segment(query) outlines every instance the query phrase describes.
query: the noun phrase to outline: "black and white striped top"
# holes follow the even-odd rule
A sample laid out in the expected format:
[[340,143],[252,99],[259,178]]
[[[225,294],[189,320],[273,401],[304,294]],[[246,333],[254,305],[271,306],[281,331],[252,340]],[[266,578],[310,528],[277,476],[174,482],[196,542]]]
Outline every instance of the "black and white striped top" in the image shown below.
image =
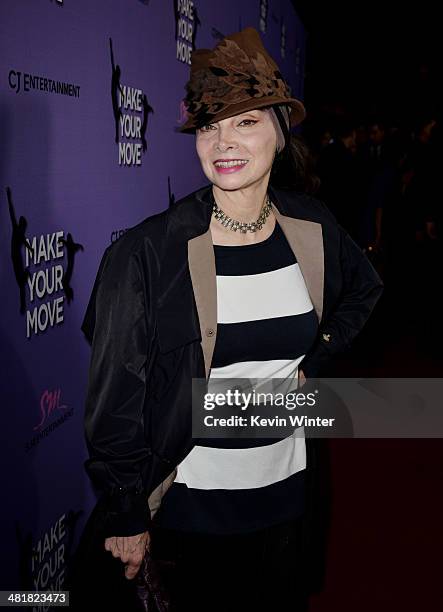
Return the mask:
[[[278,222],[268,239],[255,244],[239,246],[214,245],[217,279],[217,336],[210,378],[279,378],[296,377],[298,365],[314,341],[318,327],[318,320],[298,264]],[[200,440],[178,467],[176,479],[165,495],[155,519],[158,524],[166,528],[223,534],[253,531],[300,515],[304,508],[304,473],[306,466],[305,438],[298,435],[279,439],[212,439]]]

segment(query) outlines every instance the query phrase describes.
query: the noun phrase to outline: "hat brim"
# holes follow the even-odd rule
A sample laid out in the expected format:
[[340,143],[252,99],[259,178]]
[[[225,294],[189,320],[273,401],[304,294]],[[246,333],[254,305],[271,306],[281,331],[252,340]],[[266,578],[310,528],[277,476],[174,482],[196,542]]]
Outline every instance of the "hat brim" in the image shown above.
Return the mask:
[[[293,127],[301,123],[306,116],[306,110],[302,102],[295,98],[283,98],[280,96],[270,96],[259,100],[253,99],[247,102],[242,102],[238,104],[230,105],[214,115],[212,119],[206,123],[216,122],[234,116],[241,114],[249,110],[253,110],[268,106],[286,104],[291,108],[290,117],[290,126]],[[195,134],[197,128],[203,126],[196,124],[194,116],[190,116],[184,124],[177,129],[178,132],[183,133]]]

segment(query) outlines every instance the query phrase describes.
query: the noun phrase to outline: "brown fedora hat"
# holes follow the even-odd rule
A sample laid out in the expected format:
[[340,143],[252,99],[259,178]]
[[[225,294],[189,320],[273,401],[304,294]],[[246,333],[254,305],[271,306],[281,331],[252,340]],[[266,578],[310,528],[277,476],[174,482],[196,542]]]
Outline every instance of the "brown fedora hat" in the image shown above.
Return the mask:
[[247,27],[241,31],[225,37],[212,49],[198,49],[192,52],[190,76],[186,89],[187,93],[184,102],[187,113],[187,120],[177,131],[187,133],[195,133],[196,128],[251,110],[268,106],[285,104],[290,107],[290,125],[294,126],[302,121],[306,115],[305,107],[301,101],[290,96],[289,88],[275,62],[264,47],[259,33],[255,28]]

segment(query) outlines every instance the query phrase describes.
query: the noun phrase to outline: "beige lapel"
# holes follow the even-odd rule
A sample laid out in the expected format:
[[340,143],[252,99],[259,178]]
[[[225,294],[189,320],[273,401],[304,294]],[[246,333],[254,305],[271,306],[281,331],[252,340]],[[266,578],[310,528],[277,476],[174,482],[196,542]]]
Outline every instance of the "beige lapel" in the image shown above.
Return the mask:
[[[217,322],[217,293],[215,260],[211,233],[209,228],[206,232],[188,241],[188,261],[192,284],[200,323],[201,341],[205,364],[206,375],[208,379],[216,340]],[[320,223],[282,215],[274,205],[272,205],[275,216],[282,229],[289,244],[296,257],[319,321],[321,320],[323,309],[324,275],[324,252],[322,230]]]
[[323,242],[322,227],[320,223],[287,216],[280,213],[274,204],[272,204],[274,214],[283,231],[288,242],[296,257],[298,263],[314,308],[320,321],[322,317],[323,307],[324,283],[324,249]]
[[206,232],[188,241],[188,262],[198,314],[202,339],[201,343],[205,362],[206,378],[208,379],[215,345],[217,326],[217,293],[215,259],[211,233],[209,228]]

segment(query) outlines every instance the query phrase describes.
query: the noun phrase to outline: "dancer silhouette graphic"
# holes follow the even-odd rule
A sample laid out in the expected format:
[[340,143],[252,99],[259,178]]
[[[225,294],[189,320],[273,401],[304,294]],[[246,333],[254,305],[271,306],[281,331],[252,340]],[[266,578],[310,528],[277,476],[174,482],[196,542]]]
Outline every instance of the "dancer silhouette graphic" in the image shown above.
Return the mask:
[[34,550],[32,532],[29,531],[25,532],[21,527],[18,521],[15,521],[15,532],[18,550],[18,576],[21,588],[27,590],[33,590],[34,585],[33,584],[33,577],[32,569],[33,555],[37,555]]
[[67,234],[67,239],[60,238],[58,242],[62,244],[66,247],[67,255],[67,264],[66,269],[62,277],[62,285],[67,299],[68,305],[73,299],[74,295],[73,290],[70,285],[71,280],[72,276],[75,256],[75,253],[79,251],[79,250],[83,251],[84,247],[80,244],[74,242],[71,232]]
[[149,113],[153,113],[154,112],[153,108],[149,105],[146,94],[144,94],[142,99],[143,103],[143,120],[141,128],[141,134],[142,146],[144,153],[147,149],[146,132],[147,128],[148,118]]
[[168,176],[168,187],[169,203],[169,207],[172,207],[175,202],[175,196],[172,192],[171,189],[170,176]]
[[18,222],[17,221],[12,199],[12,193],[10,187],[6,187],[9,211],[12,227],[11,250],[11,256],[16,280],[19,288],[20,302],[20,313],[24,314],[26,310],[26,300],[25,287],[30,274],[29,268],[25,267],[22,256],[22,247],[25,246],[33,257],[34,253],[33,250],[26,237],[27,220],[24,216],[20,216]]
[[196,46],[196,41],[197,31],[201,23],[200,19],[198,15],[197,7],[194,7],[194,25],[192,35],[192,50],[195,50]]
[[121,78],[121,70],[120,66],[115,64],[113,49],[112,38],[109,39],[110,45],[110,49],[112,70],[111,89],[111,95],[112,103],[115,125],[115,142],[118,143],[119,141],[119,123],[122,113],[119,102],[118,96],[119,91],[123,97],[123,91],[120,80]]

